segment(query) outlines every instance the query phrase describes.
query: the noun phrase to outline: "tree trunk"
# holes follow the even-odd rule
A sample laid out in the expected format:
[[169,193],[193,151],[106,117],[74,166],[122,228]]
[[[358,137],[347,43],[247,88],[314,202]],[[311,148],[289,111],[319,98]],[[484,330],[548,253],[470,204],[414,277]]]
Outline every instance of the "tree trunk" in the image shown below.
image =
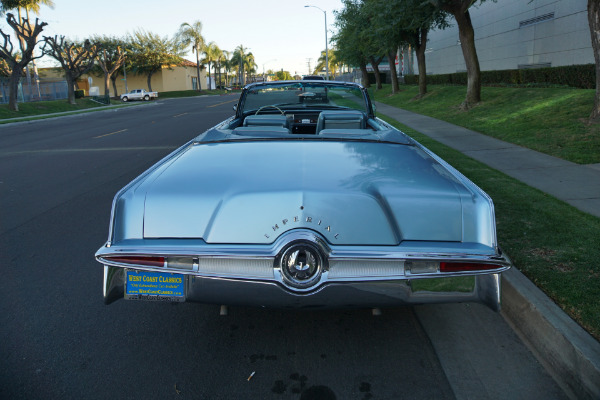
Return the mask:
[[105,73],[104,78],[105,91],[104,94],[110,98],[110,75],[107,73]]
[[32,61],[33,76],[34,80],[36,89],[37,98],[41,100],[41,96],[40,83],[38,69],[34,59]]
[[73,78],[69,72],[65,70],[66,74],[66,78],[68,90],[68,100],[69,104],[76,105],[74,90],[75,82]]
[[[41,101],[41,97],[40,84],[38,70],[35,61],[35,59],[32,59],[31,64],[32,62],[33,76],[36,87],[36,91],[37,99]],[[25,7],[27,20],[30,21],[29,9]],[[30,29],[32,25],[28,24]],[[29,84],[31,85],[31,81]]]
[[593,109],[589,117],[591,121],[596,121],[600,120],[600,0],[588,0],[587,11],[588,9],[588,19],[592,45],[595,59],[596,83],[595,99]]
[[22,69],[14,65],[10,78],[9,87],[9,109],[13,111],[19,111],[18,104],[18,87],[19,81],[21,77]]
[[377,61],[374,56],[370,56],[369,59],[373,68],[375,76],[376,84],[376,88],[379,89],[377,90],[382,89],[382,85],[380,72],[378,66],[379,62],[381,62],[381,58],[380,57]]
[[468,77],[466,98],[461,107],[466,110],[473,105],[481,101],[481,90],[480,67],[475,46],[474,30],[468,10],[463,13],[459,12],[452,12],[455,18],[459,29],[459,37],[467,71],[467,77]]
[[152,92],[151,81],[151,79],[153,75],[156,72],[154,71],[153,71],[149,73],[147,78],[147,82],[148,86],[150,92]]
[[367,70],[365,61],[361,61],[359,65],[360,69],[362,73],[362,84],[365,88],[369,88],[370,86],[370,84]]
[[211,75],[211,64],[212,63],[208,62],[208,90],[212,90]]
[[426,66],[426,62],[425,51],[427,43],[427,36],[428,32],[427,29],[419,29],[421,35],[417,34],[417,39],[415,49],[418,63],[419,75],[419,98],[423,97],[427,92],[427,83]]
[[112,82],[113,90],[115,98],[116,97],[118,96],[117,88],[116,85],[116,81],[119,75],[120,74],[116,73],[112,75],[111,75],[110,79]]
[[392,81],[392,93],[394,94],[398,92],[399,92],[399,86],[398,79],[395,66],[395,51],[393,50],[389,50],[387,56],[388,54],[388,59],[390,71],[390,73]]
[[[30,100],[31,102],[32,92],[32,87],[31,72],[30,72],[28,64],[25,65],[26,79]],[[22,9],[20,6],[18,9],[18,19],[20,23],[22,21],[25,26],[25,21],[22,16]],[[23,49],[27,47],[25,44],[25,40],[24,38],[19,36],[18,38],[20,43],[21,48]],[[26,13],[27,17],[27,21],[29,21],[29,19],[28,10]],[[31,26],[27,23],[29,29],[31,29]]]
[[200,73],[201,67],[200,69],[199,54],[198,49],[196,49],[197,67],[197,91],[201,91],[201,71]]

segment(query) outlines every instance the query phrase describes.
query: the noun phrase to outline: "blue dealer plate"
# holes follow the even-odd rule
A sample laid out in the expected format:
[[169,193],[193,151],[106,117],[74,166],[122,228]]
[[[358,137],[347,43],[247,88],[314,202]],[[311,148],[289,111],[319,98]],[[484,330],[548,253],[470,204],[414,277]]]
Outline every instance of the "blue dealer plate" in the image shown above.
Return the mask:
[[131,270],[126,270],[125,298],[132,300],[151,300],[184,301],[184,288],[185,276],[177,274],[154,272]]

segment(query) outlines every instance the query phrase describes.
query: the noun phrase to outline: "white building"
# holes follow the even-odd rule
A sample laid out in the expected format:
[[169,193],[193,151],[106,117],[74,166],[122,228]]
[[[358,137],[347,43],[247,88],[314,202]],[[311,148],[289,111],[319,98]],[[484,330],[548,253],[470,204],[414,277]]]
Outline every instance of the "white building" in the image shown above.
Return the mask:
[[[474,6],[469,9],[475,32],[475,42],[481,70],[499,70],[525,68],[548,67],[594,63],[594,59],[587,17],[587,0],[501,0],[496,2],[488,1],[479,6]],[[444,30],[430,32],[426,52],[427,74],[441,74],[467,71],[459,41],[458,29],[455,20],[451,18],[452,26]],[[414,72],[418,71],[415,59]]]

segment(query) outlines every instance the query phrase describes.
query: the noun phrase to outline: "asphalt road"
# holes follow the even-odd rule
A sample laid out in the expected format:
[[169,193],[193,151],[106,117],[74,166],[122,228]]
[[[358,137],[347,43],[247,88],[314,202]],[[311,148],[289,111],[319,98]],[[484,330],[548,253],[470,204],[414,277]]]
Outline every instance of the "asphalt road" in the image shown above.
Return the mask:
[[370,310],[288,311],[231,307],[228,316],[220,316],[218,305],[162,304],[121,300],[107,307],[102,302],[102,268],[92,256],[107,238],[111,199],[121,187],[169,152],[232,114],[235,95],[166,100],[129,108],[0,127],[0,268],[2,281],[0,307],[0,399],[170,399],[480,399],[557,399],[565,396],[503,320],[484,306],[470,304],[410,307],[385,310],[381,316],[372,316]]

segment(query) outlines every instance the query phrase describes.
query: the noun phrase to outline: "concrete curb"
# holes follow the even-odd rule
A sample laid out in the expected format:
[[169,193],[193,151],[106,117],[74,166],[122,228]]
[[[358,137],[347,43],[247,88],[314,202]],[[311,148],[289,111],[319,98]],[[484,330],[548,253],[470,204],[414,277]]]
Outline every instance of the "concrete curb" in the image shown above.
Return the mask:
[[[600,343],[593,338],[519,271],[514,267],[502,274],[502,316],[533,353],[538,360],[568,396],[578,399],[600,399]],[[376,102],[380,112],[458,151],[531,186],[550,194],[592,215],[598,215],[597,202],[597,193],[582,193],[590,187],[589,182],[598,182],[595,166],[576,166],[572,169],[572,163],[513,145],[439,120]],[[538,185],[549,167],[553,167],[545,186]],[[574,204],[573,198],[575,192],[581,192],[581,202]],[[506,148],[516,149],[518,153],[508,158]],[[574,182],[567,190],[563,189],[568,182]],[[496,158],[490,156],[495,150]]]
[[561,387],[570,397],[578,399],[600,399],[600,343],[593,338],[518,270],[514,267],[502,274],[502,315]]

